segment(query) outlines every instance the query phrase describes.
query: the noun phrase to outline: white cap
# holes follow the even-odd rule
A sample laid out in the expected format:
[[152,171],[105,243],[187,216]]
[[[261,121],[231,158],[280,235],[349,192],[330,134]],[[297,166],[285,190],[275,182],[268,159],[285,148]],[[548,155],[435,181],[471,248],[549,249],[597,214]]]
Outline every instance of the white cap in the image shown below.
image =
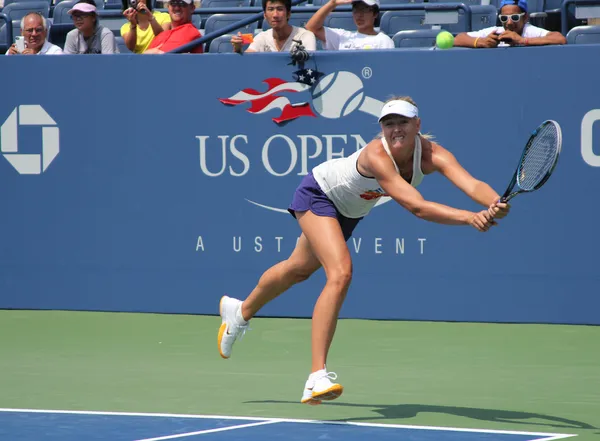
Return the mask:
[[379,123],[386,115],[394,114],[404,116],[409,118],[418,117],[418,108],[410,103],[406,101],[402,100],[394,100],[386,103],[383,106],[380,114]]
[[380,0],[352,0],[352,3],[361,2],[362,2],[368,5],[369,6],[380,6]]

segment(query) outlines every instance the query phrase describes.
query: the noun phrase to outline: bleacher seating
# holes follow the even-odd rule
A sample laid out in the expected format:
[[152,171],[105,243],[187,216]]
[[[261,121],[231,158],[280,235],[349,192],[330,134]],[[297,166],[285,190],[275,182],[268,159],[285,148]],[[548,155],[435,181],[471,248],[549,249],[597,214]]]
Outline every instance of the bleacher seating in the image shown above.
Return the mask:
[[324,27],[345,29],[347,30],[354,31],[356,30],[356,26],[351,12],[334,12],[327,16],[324,22]]
[[[207,18],[204,28],[203,35],[207,35],[218,30],[223,28],[228,25],[249,17],[254,14],[214,14]],[[239,32],[246,33],[254,33],[258,28],[258,24],[256,21],[246,25],[239,29]]]
[[[422,10],[386,11],[381,17],[380,25],[381,31],[392,37],[399,31],[410,30],[431,29],[433,25],[438,25],[443,29],[448,31],[454,34],[470,30],[471,23],[468,23],[463,12],[457,9],[456,11],[448,11],[447,17],[450,19],[454,16],[456,21],[455,23],[439,23],[427,22],[427,15],[431,13]],[[440,13],[436,11],[436,16],[440,18]]]
[[112,31],[115,36],[121,36],[120,30],[122,26],[128,22],[128,21],[124,16],[114,17],[101,16],[99,19],[99,23],[103,26]]
[[68,12],[76,2],[76,0],[63,0],[54,7],[51,27],[48,34],[48,40],[52,43],[61,47],[63,47],[65,42],[67,33],[75,28],[71,17]]
[[117,46],[119,50],[120,53],[123,54],[132,53],[126,45],[122,36],[117,36],[116,39]]
[[242,7],[251,6],[251,0],[202,0],[201,8],[209,8],[230,7]]
[[471,30],[475,31],[483,29],[497,25],[497,9],[492,5],[472,5],[471,8]]
[[225,34],[221,36],[216,38],[211,41],[208,47],[208,52],[213,53],[233,53],[233,46],[230,41],[233,34]]
[[421,48],[430,47],[434,47],[436,43],[436,37],[440,30],[438,29],[424,29],[420,30],[406,30],[397,32],[392,38],[393,41],[396,48],[421,47]]
[[567,44],[600,44],[600,26],[595,25],[593,26],[578,26],[573,28],[568,32],[566,36],[567,40]]

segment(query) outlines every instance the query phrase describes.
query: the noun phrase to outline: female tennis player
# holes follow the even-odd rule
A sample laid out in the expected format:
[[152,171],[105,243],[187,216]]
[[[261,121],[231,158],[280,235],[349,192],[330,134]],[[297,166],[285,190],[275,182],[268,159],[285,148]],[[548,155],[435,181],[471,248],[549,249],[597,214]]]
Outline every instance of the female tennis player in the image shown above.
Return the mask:
[[[329,160],[317,166],[304,178],[294,194],[289,211],[298,220],[302,233],[290,257],[267,270],[245,301],[224,296],[219,304],[222,321],[218,334],[219,355],[229,359],[235,341],[247,331],[249,320],[266,304],[296,284],[306,279],[322,266],[326,275],[326,284],[315,305],[312,320],[312,369],[304,388],[301,403],[320,404],[322,400],[334,400],[342,394],[343,386],[330,380],[337,380],[337,374],[327,371],[325,365],[336,327],[338,315],[352,279],[352,261],[346,242],[361,219],[368,214],[381,196],[389,196],[408,211],[424,220],[450,225],[468,225],[484,233],[509,213],[509,205],[499,202],[501,196],[487,184],[474,178],[463,168],[449,151],[420,133],[421,122],[418,116],[418,109],[411,97],[395,97],[384,104],[379,118],[382,134],[349,157]],[[415,188],[422,180],[424,176],[438,171],[477,203],[486,208],[478,212],[467,211],[425,200]]]

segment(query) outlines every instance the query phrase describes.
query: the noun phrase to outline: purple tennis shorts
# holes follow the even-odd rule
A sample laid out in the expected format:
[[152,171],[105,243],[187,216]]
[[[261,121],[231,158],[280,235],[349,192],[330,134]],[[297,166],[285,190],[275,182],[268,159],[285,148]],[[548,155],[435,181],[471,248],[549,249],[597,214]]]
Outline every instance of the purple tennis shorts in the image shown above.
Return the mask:
[[295,212],[301,212],[310,211],[318,216],[324,216],[336,218],[340,225],[346,242],[351,237],[352,233],[356,226],[362,218],[347,218],[339,212],[333,203],[322,190],[314,178],[313,174],[311,173],[304,177],[294,194],[293,199],[288,210],[295,218]]

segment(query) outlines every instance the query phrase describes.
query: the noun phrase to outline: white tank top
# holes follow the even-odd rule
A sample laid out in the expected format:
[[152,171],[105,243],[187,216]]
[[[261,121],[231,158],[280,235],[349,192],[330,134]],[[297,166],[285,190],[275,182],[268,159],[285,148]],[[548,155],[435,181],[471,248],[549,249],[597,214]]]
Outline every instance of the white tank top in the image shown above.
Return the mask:
[[[349,218],[359,218],[365,216],[376,204],[380,198],[388,196],[380,186],[376,179],[363,176],[357,171],[357,161],[364,147],[347,157],[329,160],[313,168],[313,176],[323,191],[330,199],[341,214]],[[413,159],[413,170],[411,185],[416,188],[421,182],[424,176],[421,169],[421,162],[422,148],[420,136],[415,136],[415,145]],[[390,151],[385,138],[381,138],[384,149],[391,158],[397,172],[401,173]]]

